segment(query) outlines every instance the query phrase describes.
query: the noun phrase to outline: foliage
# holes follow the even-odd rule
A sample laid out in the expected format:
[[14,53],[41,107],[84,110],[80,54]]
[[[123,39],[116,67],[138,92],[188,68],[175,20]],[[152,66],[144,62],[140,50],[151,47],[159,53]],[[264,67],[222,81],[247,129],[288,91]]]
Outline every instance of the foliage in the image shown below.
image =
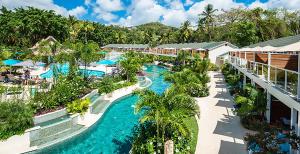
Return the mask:
[[203,12],[199,14],[199,18],[196,30],[193,29],[189,21],[185,21],[182,26],[178,28],[167,26],[157,22],[140,25],[130,29],[125,27],[111,25],[107,26],[99,23],[86,21],[81,21],[72,16],[68,18],[58,15],[51,11],[42,10],[30,7],[28,8],[18,8],[14,10],[9,10],[4,7],[1,9],[0,22],[0,44],[7,46],[23,46],[30,47],[40,40],[51,35],[56,38],[61,42],[68,40],[72,42],[88,42],[88,40],[96,42],[101,46],[108,44],[117,43],[146,44],[153,46],[160,44],[173,43],[198,42],[217,41],[227,41],[240,46],[246,46],[250,44],[291,35],[298,35],[300,29],[299,16],[300,12],[297,10],[291,11],[284,9],[271,9],[267,10],[259,8],[250,9],[236,8],[229,10],[216,12],[212,4],[208,4],[205,8]]
[[69,29],[67,25],[67,19],[55,13],[51,9],[51,11],[42,10],[31,7],[25,8],[17,8],[13,10],[9,10],[3,6],[0,12],[1,12],[0,19],[0,44],[4,44],[8,46],[23,46],[30,47],[34,44],[40,40],[49,36],[53,36],[61,41],[64,41],[68,37],[69,33]]
[[30,107],[30,106],[20,101],[13,101],[11,102],[0,102],[0,140],[3,140],[8,138],[11,136],[20,134],[24,133],[25,130],[33,126],[33,121],[32,117],[33,115],[33,111]]
[[130,52],[125,55],[125,59],[121,61],[120,60],[121,69],[122,67],[122,72],[126,77],[127,81],[136,81],[136,74],[140,69],[141,71],[142,64],[140,60],[139,61],[138,57],[131,55],[134,53],[130,53]]
[[[280,151],[279,145],[287,142],[287,143],[292,145],[291,148],[295,150],[297,150],[299,147],[300,139],[294,132],[290,133],[288,131],[276,128],[273,128],[268,131],[259,131],[258,133],[254,134],[247,134],[244,139],[248,142],[247,143],[248,147],[253,144],[259,146],[260,150],[259,154],[272,153],[284,153]],[[278,137],[279,132],[285,136],[284,138]]]
[[140,99],[139,100],[135,107],[135,112],[138,113],[142,111],[144,114],[140,120],[140,124],[138,132],[134,137],[133,149],[133,153],[149,153],[154,151],[158,153],[163,151],[163,145],[167,140],[172,139],[174,142],[176,148],[180,151],[190,151],[187,143],[190,143],[191,133],[187,127],[183,120],[188,117],[193,116],[198,112],[198,107],[196,104],[194,99],[188,95],[184,94],[174,94],[166,92],[161,95],[149,90],[139,92]]
[[100,82],[98,86],[98,93],[100,94],[104,93],[106,94],[110,93],[115,90],[115,86],[113,81],[114,80],[109,77],[104,77]]
[[89,104],[91,103],[90,99],[82,99],[84,100],[79,99],[77,100],[76,100],[72,102],[67,104],[67,112],[72,114],[76,113],[80,113],[82,116],[86,111],[87,113],[88,107],[89,109]]
[[203,76],[200,74],[198,74],[188,69],[184,69],[184,70],[180,72],[170,73],[165,74],[165,80],[169,82],[173,83],[169,90],[170,92],[179,93],[185,93],[193,97],[201,97],[208,96],[209,94],[208,88],[206,84],[208,82],[209,78],[207,80],[206,76],[204,79]]
[[54,109],[60,106],[64,106],[68,103],[81,97],[89,92],[90,90],[83,78],[79,76],[77,76],[71,79],[66,78],[68,77],[60,76],[58,80],[57,84],[53,85],[52,89],[50,91],[46,92],[37,92],[35,96],[33,98],[32,105],[37,111],[38,112],[42,112],[46,110]]

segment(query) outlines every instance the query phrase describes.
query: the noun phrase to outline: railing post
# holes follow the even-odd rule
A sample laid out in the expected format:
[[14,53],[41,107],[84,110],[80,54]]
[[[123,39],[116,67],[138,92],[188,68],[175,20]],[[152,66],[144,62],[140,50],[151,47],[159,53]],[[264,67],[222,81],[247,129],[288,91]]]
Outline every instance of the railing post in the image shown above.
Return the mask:
[[277,84],[277,68],[275,68],[275,82],[274,82],[276,86]]
[[298,52],[298,69],[297,73],[298,77],[297,88],[297,100],[300,100],[300,55]]
[[272,53],[268,52],[268,74],[267,81],[270,82],[270,73],[271,59],[271,54]]
[[285,78],[284,89],[287,90],[287,71],[285,70],[284,69],[285,73]]

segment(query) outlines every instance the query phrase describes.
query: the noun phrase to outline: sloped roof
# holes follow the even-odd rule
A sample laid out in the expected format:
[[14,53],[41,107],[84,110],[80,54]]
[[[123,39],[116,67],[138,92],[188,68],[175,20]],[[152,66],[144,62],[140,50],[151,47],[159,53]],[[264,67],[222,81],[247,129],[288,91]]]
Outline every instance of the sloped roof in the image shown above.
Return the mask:
[[258,43],[250,45],[249,47],[256,47],[258,46],[263,47],[268,46],[279,47],[286,46],[292,44],[293,44],[300,41],[300,35],[297,35],[293,36],[286,37],[270,40],[263,42]]
[[102,47],[103,48],[149,48],[149,45],[147,44],[109,44]]
[[233,48],[238,48],[230,43],[223,41],[221,42],[210,42],[194,43],[188,43],[172,44],[163,44],[156,47],[154,48],[166,48],[183,49],[188,49],[186,48],[194,49],[211,50],[224,45],[227,45]]

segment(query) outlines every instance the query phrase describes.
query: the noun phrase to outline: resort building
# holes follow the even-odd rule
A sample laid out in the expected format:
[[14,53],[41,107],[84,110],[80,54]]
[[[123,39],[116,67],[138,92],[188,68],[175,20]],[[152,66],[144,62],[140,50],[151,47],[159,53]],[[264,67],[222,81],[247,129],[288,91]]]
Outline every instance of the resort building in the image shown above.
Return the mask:
[[229,63],[236,69],[238,73],[242,73],[243,77],[243,85],[250,83],[260,89],[264,90],[267,95],[267,105],[266,118],[269,123],[277,123],[279,122],[292,128],[300,136],[300,63],[300,35],[295,36],[287,37],[268,41],[252,45],[248,47],[231,51],[229,55]]
[[145,44],[109,44],[107,45],[106,45],[100,48],[104,49],[102,50],[107,50],[112,51],[110,50],[119,51],[129,51],[133,50],[137,51],[146,52],[148,49],[149,51],[149,45]]
[[145,53],[159,55],[168,56],[172,56],[176,57],[179,52],[179,51],[183,51],[188,52],[192,55],[199,54],[202,58],[207,57],[209,58],[211,62],[220,65],[224,62],[224,59],[228,59],[228,52],[233,49],[237,48],[236,46],[230,43],[223,41],[221,42],[214,42],[192,43],[170,44],[163,44],[156,47],[151,48],[147,45],[143,44],[111,44],[101,47],[105,50],[127,51],[133,50],[138,51],[144,52]]

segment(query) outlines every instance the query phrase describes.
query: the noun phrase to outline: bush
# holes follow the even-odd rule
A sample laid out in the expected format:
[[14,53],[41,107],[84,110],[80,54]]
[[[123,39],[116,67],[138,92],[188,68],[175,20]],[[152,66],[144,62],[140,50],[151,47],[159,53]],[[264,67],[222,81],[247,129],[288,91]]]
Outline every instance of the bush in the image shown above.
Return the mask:
[[67,104],[67,112],[70,113],[74,114],[75,113],[80,113],[82,115],[88,110],[90,102],[91,102],[90,99],[82,99],[84,100],[79,99],[77,100],[76,100],[72,102]]
[[269,125],[265,120],[266,119],[261,118],[260,116],[251,115],[247,116],[241,117],[241,122],[244,128],[245,127],[247,129],[255,131],[259,131],[268,129]]
[[115,88],[114,84],[113,79],[109,77],[106,77],[102,79],[98,85],[98,93],[101,94],[105,93],[106,94],[110,93],[115,90]]
[[60,76],[62,77],[59,77],[57,82],[49,92],[37,92],[33,98],[32,103],[33,107],[38,111],[36,112],[43,112],[49,110],[55,109],[60,106],[65,106],[66,104],[67,103],[82,97],[90,91],[90,90],[87,86],[86,82],[82,79],[84,78],[78,76],[71,79],[69,79],[66,77]]
[[209,95],[209,90],[207,86],[205,85],[193,83],[189,83],[191,84],[186,85],[186,90],[189,95],[193,97],[205,97]]
[[33,110],[29,107],[31,106],[27,105],[23,102],[17,101],[13,101],[15,102],[0,102],[0,140],[3,140],[8,138],[14,135],[22,134],[27,129],[33,126],[33,118],[32,120],[33,114]]
[[209,69],[207,70],[212,71],[218,71],[219,69],[220,68],[216,65],[212,63],[209,64]]

